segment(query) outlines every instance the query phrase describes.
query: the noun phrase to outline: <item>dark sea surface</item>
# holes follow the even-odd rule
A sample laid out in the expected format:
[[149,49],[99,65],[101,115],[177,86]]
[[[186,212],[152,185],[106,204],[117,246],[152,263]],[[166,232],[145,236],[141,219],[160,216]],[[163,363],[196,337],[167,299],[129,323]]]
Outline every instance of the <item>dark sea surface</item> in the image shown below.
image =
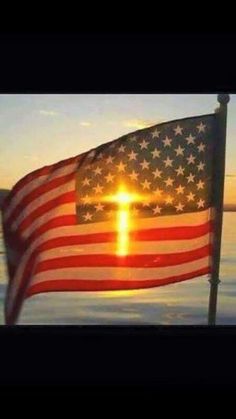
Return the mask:
[[[157,324],[168,325],[207,325],[209,290],[209,279],[205,276],[176,284],[156,288],[133,291],[93,292],[94,293],[79,292],[47,293],[34,296],[25,301],[18,324],[59,324],[110,325],[153,325]],[[236,325],[236,212],[225,212],[224,219],[222,245],[221,272],[220,271],[221,282],[219,286],[218,298],[217,325]],[[0,324],[4,324],[3,308],[7,279],[2,233],[0,231]]]

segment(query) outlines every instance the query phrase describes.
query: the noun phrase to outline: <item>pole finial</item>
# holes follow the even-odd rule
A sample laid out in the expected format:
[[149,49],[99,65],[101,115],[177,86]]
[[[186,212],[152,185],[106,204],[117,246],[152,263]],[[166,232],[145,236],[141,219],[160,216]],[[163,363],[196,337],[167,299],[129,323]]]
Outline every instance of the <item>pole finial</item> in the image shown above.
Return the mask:
[[225,105],[230,101],[230,97],[229,94],[219,94],[217,97],[218,102],[223,105]]

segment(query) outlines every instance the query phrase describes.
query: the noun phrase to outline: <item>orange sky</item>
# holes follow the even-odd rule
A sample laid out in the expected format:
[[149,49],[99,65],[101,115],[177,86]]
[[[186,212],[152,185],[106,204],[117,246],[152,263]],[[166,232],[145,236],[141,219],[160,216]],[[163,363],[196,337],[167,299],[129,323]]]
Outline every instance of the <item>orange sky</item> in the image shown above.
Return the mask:
[[[149,125],[153,125],[159,122],[203,114],[212,113],[217,106],[217,95],[127,95],[110,95],[106,94],[94,95],[30,95],[0,95],[0,188],[10,188],[24,175],[38,168],[64,159],[88,150],[100,144]],[[236,95],[231,95],[228,112],[226,164],[225,193],[225,204],[236,204],[236,143],[235,139],[236,133]]]

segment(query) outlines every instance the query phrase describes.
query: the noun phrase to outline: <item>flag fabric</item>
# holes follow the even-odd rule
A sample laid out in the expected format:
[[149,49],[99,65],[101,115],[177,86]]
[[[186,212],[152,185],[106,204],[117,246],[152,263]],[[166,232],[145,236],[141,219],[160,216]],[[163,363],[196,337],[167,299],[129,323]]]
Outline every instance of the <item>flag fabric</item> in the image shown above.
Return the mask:
[[[134,289],[158,286],[186,280],[211,273],[214,195],[213,168],[215,148],[215,113],[163,123],[131,133],[77,156],[37,170],[27,175],[16,184],[4,202],[2,210],[3,227],[7,257],[9,281],[5,307],[6,322],[10,324],[16,321],[24,299],[38,293],[52,291],[89,291]],[[122,206],[116,199],[105,199],[109,197],[116,197],[121,185],[132,198],[126,206],[126,232],[119,232],[117,226],[118,215]],[[121,234],[126,234],[126,251],[122,254],[117,253],[118,240],[124,240]]]

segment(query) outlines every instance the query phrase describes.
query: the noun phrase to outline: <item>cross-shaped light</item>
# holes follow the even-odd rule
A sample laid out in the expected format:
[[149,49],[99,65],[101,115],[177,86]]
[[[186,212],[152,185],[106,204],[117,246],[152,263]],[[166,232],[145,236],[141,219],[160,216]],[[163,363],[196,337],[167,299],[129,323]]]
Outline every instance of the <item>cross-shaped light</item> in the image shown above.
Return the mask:
[[127,256],[129,249],[129,239],[130,217],[130,204],[141,200],[141,198],[138,194],[130,193],[127,191],[124,185],[120,185],[118,192],[114,195],[109,195],[111,196],[106,197],[105,201],[117,203],[119,207],[117,213],[117,230],[118,234],[117,245],[117,249],[116,254],[119,256]]

